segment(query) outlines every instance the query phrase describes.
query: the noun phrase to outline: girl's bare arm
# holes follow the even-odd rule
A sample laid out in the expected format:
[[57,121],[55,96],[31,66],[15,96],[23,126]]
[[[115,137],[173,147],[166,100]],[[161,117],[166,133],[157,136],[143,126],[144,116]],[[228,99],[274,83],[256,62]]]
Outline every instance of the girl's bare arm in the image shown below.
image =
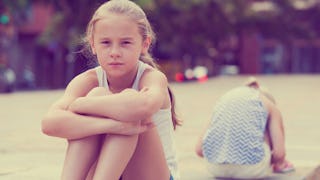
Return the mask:
[[164,102],[164,98],[168,93],[167,84],[167,80],[164,74],[158,71],[154,70],[147,70],[141,80],[141,90],[137,91],[133,89],[126,89],[120,93],[114,94],[108,96],[92,97],[81,97],[75,100],[70,106],[70,110],[76,113],[107,117],[118,120],[123,121],[134,121],[143,120],[151,116],[162,107]]
[[270,143],[272,153],[272,157],[273,161],[278,162],[282,162],[285,158],[285,137],[284,132],[283,121],[281,113],[274,103],[273,103],[265,97],[263,97],[263,101],[269,111],[268,124],[267,130],[269,131],[270,139],[271,145]]
[[69,139],[76,139],[81,138],[92,135],[99,134],[107,133],[122,134],[136,134],[144,131],[152,124],[147,124],[141,125],[138,123],[128,123],[122,122],[108,118],[75,113],[69,110],[69,106],[73,101],[79,97],[85,96],[89,91],[97,85],[95,72],[91,71],[87,71],[73,79],[68,86],[63,96],[55,103],[52,106],[42,120],[42,131],[47,135]]

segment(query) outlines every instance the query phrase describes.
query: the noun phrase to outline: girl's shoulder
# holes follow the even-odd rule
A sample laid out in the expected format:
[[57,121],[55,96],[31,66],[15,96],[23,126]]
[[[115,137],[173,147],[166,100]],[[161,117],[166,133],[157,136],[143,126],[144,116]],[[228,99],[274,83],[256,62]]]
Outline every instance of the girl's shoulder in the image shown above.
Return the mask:
[[146,68],[142,76],[142,78],[147,79],[151,79],[156,80],[163,81],[167,82],[167,78],[165,74],[159,70],[152,67],[147,67],[149,68]]
[[150,65],[146,63],[142,62],[140,62],[139,69],[143,69],[142,73],[140,74],[138,71],[139,84],[139,88],[147,86],[160,86],[165,87],[168,85],[168,81],[166,75],[158,69],[153,67]]
[[264,106],[267,110],[269,112],[274,111],[272,110],[276,108],[274,103],[270,101],[271,100],[267,98],[264,94],[260,92],[259,95],[261,101]]
[[81,73],[74,78],[74,80],[81,82],[79,83],[83,83],[88,84],[86,83],[93,84],[97,84],[98,82],[97,74],[96,73],[96,69],[94,68],[90,68],[92,69],[89,69]]
[[73,94],[78,94],[78,96],[85,96],[89,91],[95,87],[97,87],[99,83],[98,84],[98,80],[95,69],[93,68],[91,69],[89,69],[79,74],[71,80],[67,87],[66,91],[68,91]]
[[159,78],[166,78],[166,75],[161,71],[157,68],[153,67],[152,66],[145,63],[144,64],[145,68],[144,73],[143,75],[148,76],[157,76]]

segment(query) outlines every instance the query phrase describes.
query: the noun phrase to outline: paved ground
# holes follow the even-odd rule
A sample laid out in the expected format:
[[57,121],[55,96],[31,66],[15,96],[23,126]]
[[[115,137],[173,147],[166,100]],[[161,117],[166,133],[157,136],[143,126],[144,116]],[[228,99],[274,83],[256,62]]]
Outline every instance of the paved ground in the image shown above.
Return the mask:
[[[57,180],[59,177],[63,161],[66,145],[64,140],[43,135],[40,130],[40,121],[50,104],[62,94],[61,90],[55,91],[17,92],[10,94],[0,94],[0,180]],[[271,90],[278,102],[278,105],[282,112],[286,130],[286,135],[287,157],[294,163],[297,168],[296,172],[285,176],[276,176],[271,179],[300,179],[312,170],[316,165],[320,164],[320,134],[319,130],[320,122],[320,75],[300,75],[288,76],[283,75],[279,76],[261,76],[257,78]],[[204,161],[196,156],[194,152],[194,146],[200,132],[206,122],[210,117],[211,110],[216,99],[227,90],[240,84],[247,78],[244,76],[223,76],[212,78],[205,83],[187,82],[189,83],[172,83],[171,85],[176,97],[178,114],[184,121],[184,125],[176,131],[176,135],[179,157],[179,163],[182,180],[207,180],[212,179],[206,170]]]

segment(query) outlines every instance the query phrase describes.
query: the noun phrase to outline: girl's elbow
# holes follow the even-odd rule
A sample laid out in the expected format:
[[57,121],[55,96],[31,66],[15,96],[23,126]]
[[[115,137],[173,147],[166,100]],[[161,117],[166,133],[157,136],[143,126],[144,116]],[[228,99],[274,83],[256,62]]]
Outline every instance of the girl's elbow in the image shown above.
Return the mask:
[[41,125],[41,129],[43,134],[50,135],[52,134],[52,129],[50,125],[49,124],[48,120],[47,119],[43,119]]
[[196,147],[195,150],[196,155],[197,155],[202,158],[204,157],[203,154],[201,147]]
[[203,158],[204,157],[202,147],[202,138],[203,137],[199,138],[198,142],[196,144],[195,148],[195,152],[199,157]]
[[53,118],[47,115],[48,116],[46,116],[42,119],[41,126],[42,133],[43,133],[49,136],[55,136],[57,133],[57,129],[59,129],[55,126],[57,126]]

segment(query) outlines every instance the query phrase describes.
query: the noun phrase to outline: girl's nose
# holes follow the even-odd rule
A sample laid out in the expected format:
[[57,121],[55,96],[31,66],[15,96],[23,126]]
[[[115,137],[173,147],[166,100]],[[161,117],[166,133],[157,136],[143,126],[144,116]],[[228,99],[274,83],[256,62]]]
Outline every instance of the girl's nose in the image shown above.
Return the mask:
[[113,58],[117,58],[121,56],[121,53],[119,47],[113,46],[110,52],[110,57]]

